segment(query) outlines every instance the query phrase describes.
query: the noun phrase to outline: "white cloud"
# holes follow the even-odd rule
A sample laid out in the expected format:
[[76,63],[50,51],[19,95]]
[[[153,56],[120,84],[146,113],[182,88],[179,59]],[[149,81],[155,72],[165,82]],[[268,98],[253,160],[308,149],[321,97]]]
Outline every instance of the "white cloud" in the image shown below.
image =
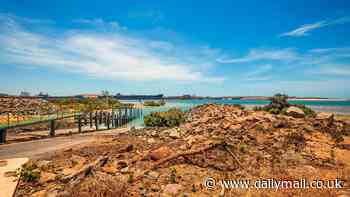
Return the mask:
[[284,33],[279,36],[292,36],[296,37],[309,35],[306,33],[313,30],[320,28],[327,25],[326,21],[321,21],[319,22],[315,22],[317,23],[303,25],[300,27],[296,29],[289,32]]
[[350,17],[344,17],[329,21],[323,20],[325,21],[314,22],[316,23],[302,25],[302,26],[294,30],[284,33],[280,34],[280,36],[287,36],[296,37],[305,36],[309,35],[308,31],[309,32],[313,30],[328,26],[330,26],[347,23],[350,22]]
[[341,47],[337,48],[318,48],[310,50],[309,52],[320,55],[329,54],[335,55],[339,57],[343,56],[344,57],[350,57],[350,47]]
[[[211,82],[222,81],[223,77],[210,77],[205,74],[202,65],[211,64],[209,59],[192,56],[185,59],[181,56],[175,53],[174,54],[167,51],[174,46],[170,43],[159,41],[148,40],[140,37],[132,37],[126,32],[113,31],[115,32],[102,33],[89,31],[85,32],[77,30],[73,31],[67,31],[57,35],[53,36],[49,34],[33,32],[26,29],[13,18],[9,17],[5,20],[0,20],[0,58],[0,64],[8,64],[47,67],[77,73],[84,74],[92,77],[115,80],[132,80],[136,81],[159,80],[188,81]],[[107,23],[100,19],[92,20],[81,20],[75,22],[95,25],[96,26],[115,25],[113,21]],[[191,49],[193,52],[197,49]]]
[[321,65],[318,69],[314,70],[311,70],[310,73],[317,74],[326,75],[330,76],[328,75],[339,77],[346,77],[350,76],[350,65],[332,64],[330,65]]
[[260,60],[292,60],[297,58],[297,53],[293,50],[295,49],[288,48],[284,48],[286,49],[252,49],[246,56],[239,58],[222,59],[218,59],[216,60],[220,63],[239,63],[255,61]]
[[174,48],[173,44],[168,42],[162,41],[152,41],[149,43],[152,48],[163,50],[169,51],[173,49]]
[[96,18],[98,19],[77,19],[72,21],[75,23],[76,23],[88,25],[95,26],[95,27],[108,29],[115,30],[126,30],[127,28],[123,26],[121,26],[118,22],[114,21],[107,22],[100,18]]
[[266,64],[264,65],[260,65],[256,66],[256,69],[251,72],[250,72],[245,75],[246,77],[250,77],[259,76],[265,74],[270,71],[272,70],[272,65],[270,64]]
[[242,77],[241,78],[246,81],[264,81],[272,79],[271,72],[273,68],[271,64],[266,64],[262,65],[256,65],[254,70],[242,75]]
[[[350,47],[340,47],[338,48],[319,48],[311,49],[302,53],[300,53],[293,48],[277,49],[251,49],[249,53],[243,57],[222,59],[216,60],[222,63],[234,63],[241,66],[238,75],[241,80],[248,81],[263,81],[282,80],[281,76],[289,77],[293,76],[301,79],[310,78],[310,77],[315,78],[324,79],[337,78],[349,76],[350,68],[349,62],[350,52]],[[242,69],[246,66],[248,68],[247,73],[243,73]]]

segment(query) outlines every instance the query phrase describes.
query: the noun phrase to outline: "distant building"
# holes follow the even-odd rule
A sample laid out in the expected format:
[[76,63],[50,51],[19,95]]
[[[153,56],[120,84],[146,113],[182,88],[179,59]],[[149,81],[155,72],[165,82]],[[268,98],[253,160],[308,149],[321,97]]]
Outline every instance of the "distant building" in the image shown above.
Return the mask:
[[25,91],[21,91],[19,96],[24,97],[29,97],[30,95],[30,93]]
[[99,97],[101,95],[95,94],[82,94],[74,96],[77,98],[83,99],[90,98],[94,98],[95,99]]
[[49,97],[48,93],[44,94],[46,93],[40,92],[37,96],[41,98],[46,99]]

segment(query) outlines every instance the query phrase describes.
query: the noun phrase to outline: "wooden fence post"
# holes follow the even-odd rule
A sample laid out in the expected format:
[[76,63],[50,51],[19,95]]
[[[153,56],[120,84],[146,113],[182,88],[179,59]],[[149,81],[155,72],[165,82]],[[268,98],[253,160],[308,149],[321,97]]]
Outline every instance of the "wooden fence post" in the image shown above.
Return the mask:
[[113,109],[112,111],[111,118],[111,122],[112,128],[115,128],[115,124],[114,117],[115,114]]
[[49,130],[50,134],[49,132],[50,137],[54,137],[55,135],[55,120],[50,120],[50,132]]
[[82,124],[80,123],[82,123],[81,119],[81,115],[79,113],[78,118],[78,132],[81,133],[82,131]]
[[102,124],[102,111],[100,111],[99,114],[99,124]]
[[127,122],[128,109],[129,108],[125,107],[124,120],[124,124],[128,123]]
[[110,129],[110,114],[108,111],[107,115],[107,119],[106,121],[107,127],[107,129]]
[[87,119],[86,115],[85,113],[83,118],[84,122],[83,125],[87,125],[88,120]]
[[93,125],[92,115],[92,112],[89,112],[90,126],[91,129]]
[[98,129],[98,113],[96,110],[95,115],[94,120],[95,118],[95,122],[96,132]]
[[119,125],[119,112],[117,112],[115,116],[115,127],[117,128]]
[[3,129],[0,129],[0,143],[5,143],[6,141],[7,130],[5,128],[1,128]]

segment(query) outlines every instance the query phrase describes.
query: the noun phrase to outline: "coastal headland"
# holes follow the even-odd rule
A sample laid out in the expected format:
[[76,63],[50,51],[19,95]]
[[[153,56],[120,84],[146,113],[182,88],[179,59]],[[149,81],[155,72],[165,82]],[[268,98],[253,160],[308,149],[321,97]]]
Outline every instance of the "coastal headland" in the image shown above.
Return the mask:
[[[44,196],[48,194],[58,196],[66,194],[72,196],[84,194],[98,196],[103,194],[107,196],[147,195],[177,196],[183,194],[190,196],[260,195],[277,196],[275,186],[246,189],[242,186],[238,189],[233,186],[222,187],[218,184],[225,180],[229,182],[246,180],[260,183],[265,180],[286,181],[296,181],[302,179],[311,184],[314,180],[329,181],[340,181],[341,188],[322,187],[317,189],[311,188],[302,189],[295,187],[277,188],[287,195],[349,195],[349,187],[350,161],[347,157],[350,153],[350,116],[336,115],[332,113],[316,112],[306,106],[289,103],[286,95],[278,94],[270,98],[270,104],[249,109],[237,104],[206,104],[195,106],[184,112],[178,109],[161,112],[154,111],[145,115],[145,128],[126,127],[123,132],[110,132],[106,135],[96,132],[97,137],[81,138],[90,140],[79,142],[79,135],[74,136],[80,146],[63,149],[51,147],[53,151],[38,155],[32,154],[30,161],[23,166],[21,173],[22,178],[14,196]],[[59,147],[67,147],[61,139]],[[206,183],[209,181],[217,181],[217,184]],[[105,98],[100,102],[107,102]],[[9,145],[16,147],[15,143]]]

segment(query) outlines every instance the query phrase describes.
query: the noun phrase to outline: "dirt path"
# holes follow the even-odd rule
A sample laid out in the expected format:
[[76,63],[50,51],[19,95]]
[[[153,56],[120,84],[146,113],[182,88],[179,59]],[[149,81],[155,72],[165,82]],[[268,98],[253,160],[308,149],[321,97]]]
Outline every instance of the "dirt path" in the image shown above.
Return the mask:
[[71,135],[72,136],[57,137],[39,140],[30,141],[10,144],[0,145],[0,160],[5,159],[23,157],[34,158],[47,153],[51,153],[58,150],[71,147],[82,144],[91,142],[95,140],[104,135],[114,135],[121,132],[125,132],[128,128],[121,128],[117,129],[103,131],[93,132],[90,133]]

